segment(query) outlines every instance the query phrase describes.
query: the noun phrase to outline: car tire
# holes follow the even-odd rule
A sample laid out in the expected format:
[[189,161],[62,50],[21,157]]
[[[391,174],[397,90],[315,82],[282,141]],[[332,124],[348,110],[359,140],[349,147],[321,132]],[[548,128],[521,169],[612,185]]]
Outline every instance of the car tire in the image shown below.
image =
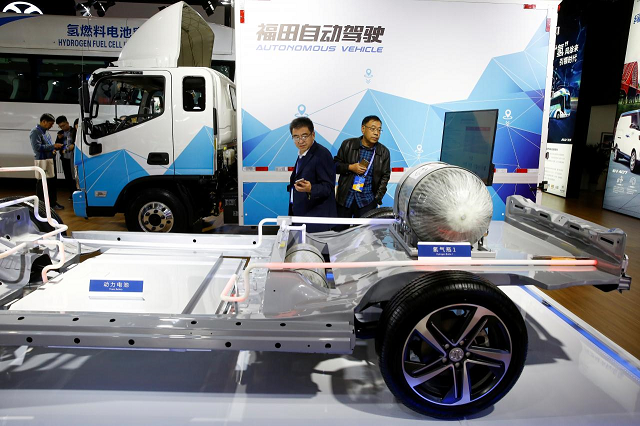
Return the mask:
[[409,408],[419,413],[439,418],[457,418],[481,411],[493,405],[509,392],[520,376],[526,360],[528,341],[525,323],[516,305],[497,287],[484,279],[462,271],[439,271],[421,276],[410,283],[395,295],[383,310],[376,338],[380,370],[387,385],[396,398]]
[[375,218],[379,219],[394,218],[394,212],[392,207],[379,207],[381,208],[376,208],[369,211],[363,214],[360,218],[371,218],[371,219]]
[[560,111],[556,111],[555,114],[554,118],[556,119],[560,119]]
[[[36,219],[34,211],[34,203],[31,201],[23,201],[25,202],[18,203],[18,205],[28,207],[31,220],[39,231],[47,233],[52,231],[55,229],[49,223],[45,222],[41,222]],[[46,217],[46,209],[44,201],[39,201],[38,212],[41,217]],[[63,220],[56,212],[56,211],[50,208],[51,217],[59,224],[64,224]],[[25,197],[21,196],[11,196],[0,199],[0,203],[19,199]],[[67,235],[65,230],[62,235]]]
[[638,163],[637,158],[637,154],[635,150],[635,149],[631,152],[630,158],[629,167],[632,173],[639,174],[640,172],[640,166]]
[[131,203],[129,208],[125,213],[126,226],[129,231],[138,232],[154,232],[165,233],[170,232],[175,233],[187,231],[189,220],[188,222],[186,210],[181,201],[171,192],[167,190],[154,188],[145,190]]

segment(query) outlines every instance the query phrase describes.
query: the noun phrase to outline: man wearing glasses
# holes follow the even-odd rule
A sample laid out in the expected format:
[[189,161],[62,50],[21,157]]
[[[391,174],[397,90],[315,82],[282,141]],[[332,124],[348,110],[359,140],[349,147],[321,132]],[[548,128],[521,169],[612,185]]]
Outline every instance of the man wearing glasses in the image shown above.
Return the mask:
[[[332,156],[328,149],[321,145],[314,142],[315,138],[314,125],[308,117],[300,117],[293,120],[290,125],[290,132],[293,140],[298,150],[297,160],[290,178],[290,184],[287,188],[290,195],[289,200],[289,215],[296,216],[323,217],[336,217],[335,188],[335,167]],[[307,232],[318,232],[330,230],[333,225],[315,224],[307,224]]]
[[[338,217],[349,218],[353,217],[357,218],[381,204],[386,191],[391,172],[390,167],[390,151],[378,141],[382,133],[381,120],[376,116],[371,115],[363,118],[361,130],[363,136],[344,140],[334,160],[336,164],[336,171],[340,176],[336,196]],[[347,229],[345,227],[335,229]]]

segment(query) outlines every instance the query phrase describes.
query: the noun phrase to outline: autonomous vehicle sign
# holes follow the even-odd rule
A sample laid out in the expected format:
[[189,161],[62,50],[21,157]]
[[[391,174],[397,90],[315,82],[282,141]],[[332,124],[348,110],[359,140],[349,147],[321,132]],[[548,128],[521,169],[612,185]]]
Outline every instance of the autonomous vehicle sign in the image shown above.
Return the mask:
[[[278,24],[260,23],[257,28],[257,41],[264,43],[257,45],[256,50],[270,51],[313,51],[355,53],[382,53],[383,48],[380,44],[385,33],[385,27],[370,25],[318,25],[287,23]],[[348,43],[345,45],[335,46],[339,43]],[[355,44],[365,44],[360,47]],[[306,43],[320,43],[318,44],[304,44]]]

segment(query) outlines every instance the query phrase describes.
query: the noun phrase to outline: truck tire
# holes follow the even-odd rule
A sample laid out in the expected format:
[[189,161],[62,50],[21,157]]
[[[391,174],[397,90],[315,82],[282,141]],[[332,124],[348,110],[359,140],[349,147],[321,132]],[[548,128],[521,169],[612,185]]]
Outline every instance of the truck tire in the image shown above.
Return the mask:
[[615,145],[613,151],[613,161],[615,162],[619,162],[620,158],[620,156],[619,149],[617,145]]
[[186,232],[188,223],[186,210],[179,199],[171,192],[167,190],[154,188],[145,190],[131,203],[129,208],[125,213],[125,217],[127,229],[133,232],[158,232],[165,233],[172,232],[176,233],[181,232]]
[[505,396],[519,378],[525,363],[528,345],[527,332],[523,318],[515,304],[493,284],[468,272],[456,271],[438,271],[417,278],[396,294],[384,309],[378,328],[376,339],[381,373],[391,392],[406,406],[419,413],[440,418],[453,418],[465,416],[488,408]]
[[[27,201],[19,203],[17,205],[28,207],[31,220],[39,231],[47,233],[53,231],[54,229],[49,223],[45,222],[41,222],[36,219],[34,212],[34,203],[31,201]],[[39,201],[38,212],[41,217],[46,217],[46,210],[44,201]],[[51,217],[60,224],[64,223],[60,216],[52,209],[50,209]],[[0,199],[0,203],[2,203],[22,198],[25,198],[22,196],[11,196]],[[67,234],[65,230],[62,234],[66,236]]]
[[631,154],[630,159],[630,165],[629,167],[632,173],[639,174],[640,174],[640,166],[638,163],[636,150],[634,149]]
[[362,215],[361,218],[374,218],[379,219],[394,218],[394,213],[392,207],[379,207],[381,208],[376,208],[369,211]]

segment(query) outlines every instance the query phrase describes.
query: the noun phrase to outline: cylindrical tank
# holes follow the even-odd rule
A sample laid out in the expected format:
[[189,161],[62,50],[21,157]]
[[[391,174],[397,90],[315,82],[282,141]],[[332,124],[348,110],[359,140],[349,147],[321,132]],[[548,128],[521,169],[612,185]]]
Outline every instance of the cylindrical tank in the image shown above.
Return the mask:
[[473,173],[463,168],[440,162],[432,162],[417,166],[407,171],[400,180],[396,189],[394,204],[394,212],[402,222],[411,228],[421,242],[469,242],[474,245],[487,231],[493,214],[492,199],[484,183]]
[[[310,244],[302,243],[294,245],[287,250],[285,257],[285,262],[290,263],[324,263],[324,258],[319,249]],[[307,278],[310,282],[323,287],[329,287],[324,268],[301,268],[295,270]]]

